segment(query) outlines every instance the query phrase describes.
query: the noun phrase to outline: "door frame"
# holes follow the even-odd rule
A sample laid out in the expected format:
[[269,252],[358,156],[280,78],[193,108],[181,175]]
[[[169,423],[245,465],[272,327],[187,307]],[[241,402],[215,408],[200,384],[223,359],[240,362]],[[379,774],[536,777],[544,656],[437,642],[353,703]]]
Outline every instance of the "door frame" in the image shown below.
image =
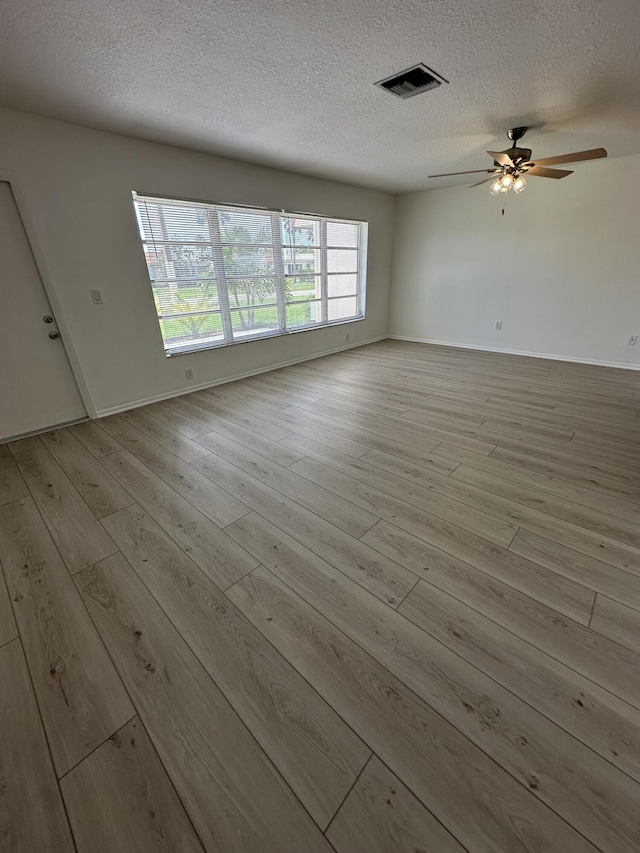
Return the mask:
[[70,369],[86,413],[91,418],[97,418],[96,409],[80,364],[56,289],[49,271],[33,219],[30,214],[25,192],[14,170],[0,167],[0,181],[8,184],[28,243],[46,296],[55,317],[56,324],[61,334],[61,342],[65,350]]

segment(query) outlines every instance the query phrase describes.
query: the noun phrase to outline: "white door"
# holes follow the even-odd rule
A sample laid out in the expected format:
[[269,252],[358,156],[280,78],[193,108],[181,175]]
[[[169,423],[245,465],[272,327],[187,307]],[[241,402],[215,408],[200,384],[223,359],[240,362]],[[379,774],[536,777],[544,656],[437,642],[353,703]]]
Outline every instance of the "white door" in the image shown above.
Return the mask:
[[9,183],[0,180],[0,441],[86,417],[86,413],[61,340]]

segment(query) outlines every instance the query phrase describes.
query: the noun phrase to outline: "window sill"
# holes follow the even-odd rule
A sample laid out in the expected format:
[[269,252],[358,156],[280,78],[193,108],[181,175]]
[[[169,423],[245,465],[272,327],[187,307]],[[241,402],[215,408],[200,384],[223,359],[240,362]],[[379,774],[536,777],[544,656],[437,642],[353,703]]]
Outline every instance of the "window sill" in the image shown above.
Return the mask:
[[258,334],[231,342],[223,342],[215,343],[210,341],[165,350],[166,358],[172,358],[178,356],[216,349],[220,349],[273,338],[285,337],[303,332],[317,331],[364,321],[365,315],[359,317],[351,318],[320,325],[311,325],[285,331],[275,330],[266,331],[262,334]]

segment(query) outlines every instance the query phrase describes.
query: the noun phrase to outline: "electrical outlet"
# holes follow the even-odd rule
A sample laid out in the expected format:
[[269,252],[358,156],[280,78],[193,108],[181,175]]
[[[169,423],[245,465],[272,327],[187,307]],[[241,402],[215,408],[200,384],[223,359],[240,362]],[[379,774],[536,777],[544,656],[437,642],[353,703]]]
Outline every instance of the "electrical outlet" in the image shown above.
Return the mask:
[[90,292],[93,303],[98,304],[103,304],[103,300],[102,296],[101,291],[93,288]]
[[345,340],[348,343],[350,340],[350,333],[346,333]]
[[185,376],[187,380],[192,380],[193,378],[193,370],[189,368],[185,369]]
[[635,335],[630,337],[628,341],[628,345],[636,345],[638,341],[638,337],[639,336]]
[[496,321],[495,324],[495,329],[497,330],[501,330],[502,328],[502,321]]

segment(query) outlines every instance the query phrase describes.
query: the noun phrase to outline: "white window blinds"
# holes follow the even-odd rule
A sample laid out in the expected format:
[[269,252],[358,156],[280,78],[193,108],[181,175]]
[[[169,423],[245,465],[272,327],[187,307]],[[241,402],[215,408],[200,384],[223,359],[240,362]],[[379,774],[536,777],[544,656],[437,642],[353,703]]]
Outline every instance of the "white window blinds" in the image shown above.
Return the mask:
[[307,215],[147,197],[134,193],[134,202],[165,351],[169,355],[297,331],[364,318],[367,223]]

